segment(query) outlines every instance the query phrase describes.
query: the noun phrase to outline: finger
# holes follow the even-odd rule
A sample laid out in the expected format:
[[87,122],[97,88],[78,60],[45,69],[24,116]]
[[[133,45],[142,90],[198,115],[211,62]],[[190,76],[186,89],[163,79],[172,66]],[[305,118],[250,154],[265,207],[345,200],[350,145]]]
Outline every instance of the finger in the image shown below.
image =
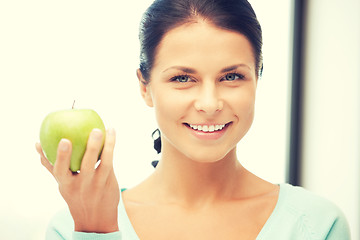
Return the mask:
[[116,137],[115,130],[113,129],[109,129],[107,132],[106,136],[103,150],[101,156],[101,162],[98,168],[98,170],[97,172],[102,175],[108,175],[110,171],[113,167],[113,155]]
[[57,157],[54,166],[53,172],[55,177],[59,180],[72,174],[69,168],[71,166],[70,165],[72,146],[71,142],[67,139],[61,139],[58,146],[57,151]]
[[46,158],[44,154],[40,143],[36,143],[35,146],[37,151],[42,158]]
[[53,167],[46,157],[45,156],[42,150],[41,144],[40,143],[36,143],[35,148],[36,146],[36,149],[40,156],[42,165],[53,175]]
[[99,129],[94,129],[90,134],[87,144],[86,149],[81,165],[80,172],[93,172],[95,169],[95,165],[98,159],[99,153],[100,153],[103,142],[103,134],[101,130]]

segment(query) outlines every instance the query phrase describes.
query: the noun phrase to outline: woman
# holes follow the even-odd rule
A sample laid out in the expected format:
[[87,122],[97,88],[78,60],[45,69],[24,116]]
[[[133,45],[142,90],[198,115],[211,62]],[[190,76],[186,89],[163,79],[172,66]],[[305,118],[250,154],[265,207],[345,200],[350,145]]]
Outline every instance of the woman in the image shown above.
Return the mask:
[[94,169],[100,147],[101,132],[94,130],[90,136],[80,173],[74,176],[68,169],[72,143],[65,139],[59,143],[57,160],[54,166],[50,165],[41,151],[41,145],[36,145],[43,164],[54,176],[58,182],[60,191],[70,210],[55,217],[48,228],[47,239],[198,239],[349,239],[347,223],[340,210],[331,203],[312,194],[301,188],[284,184],[276,185],[259,178],[244,168],[238,160],[236,154],[236,145],[248,131],[253,121],[256,90],[258,79],[262,71],[262,43],[261,28],[249,3],[245,0],[156,0],[144,14],[140,29],[141,61],[137,74],[142,97],[147,105],[154,108],[160,131],[162,156],[153,174],[137,186],[120,193],[112,165],[112,158],[115,141],[115,130],[108,130],[100,167]]

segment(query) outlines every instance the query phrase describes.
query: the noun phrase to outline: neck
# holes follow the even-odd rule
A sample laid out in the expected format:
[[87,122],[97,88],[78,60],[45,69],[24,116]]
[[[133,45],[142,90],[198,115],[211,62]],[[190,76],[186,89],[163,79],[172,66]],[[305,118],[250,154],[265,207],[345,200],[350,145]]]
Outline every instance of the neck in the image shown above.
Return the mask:
[[203,206],[209,203],[223,199],[229,199],[234,193],[236,188],[239,187],[239,178],[244,170],[236,158],[236,150],[235,148],[222,159],[209,163],[197,162],[186,157],[177,155],[172,152],[163,152],[162,157],[156,169],[153,180],[155,181],[160,190],[160,195],[162,199],[169,199],[173,203],[177,203],[188,206]]

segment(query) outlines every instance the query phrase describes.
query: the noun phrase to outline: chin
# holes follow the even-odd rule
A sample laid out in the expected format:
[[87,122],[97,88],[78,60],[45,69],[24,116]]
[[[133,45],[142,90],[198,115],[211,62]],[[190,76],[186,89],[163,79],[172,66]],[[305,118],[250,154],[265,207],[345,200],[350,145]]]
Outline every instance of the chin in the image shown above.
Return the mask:
[[[215,149],[209,150],[203,149],[205,150],[195,152],[192,153],[187,155],[187,158],[194,162],[201,163],[214,163],[219,162],[233,155],[232,153],[237,150],[233,149],[230,151],[222,151],[219,149],[213,150]],[[237,157],[234,154],[235,158]]]
[[[162,134],[163,156],[167,155],[168,157],[178,159],[183,159],[187,160],[191,162],[204,163],[215,163],[227,159],[232,158],[236,159],[236,145],[239,139],[232,139],[225,142],[223,141],[214,142],[212,141],[208,142],[202,141],[183,141],[173,142],[168,139],[165,134]],[[177,136],[176,140],[177,139],[188,139],[185,137]]]

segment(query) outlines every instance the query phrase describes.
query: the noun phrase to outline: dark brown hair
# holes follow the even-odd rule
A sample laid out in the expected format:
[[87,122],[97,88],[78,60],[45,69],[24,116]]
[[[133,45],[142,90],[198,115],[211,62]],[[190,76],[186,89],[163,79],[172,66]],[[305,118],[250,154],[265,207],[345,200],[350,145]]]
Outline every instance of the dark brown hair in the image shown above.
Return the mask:
[[148,82],[150,81],[151,70],[153,65],[157,49],[165,34],[170,30],[185,23],[198,20],[199,18],[207,21],[220,28],[241,33],[249,40],[253,48],[255,59],[256,74],[261,76],[262,70],[262,30],[252,7],[247,0],[155,0],[143,15],[140,27],[139,37],[140,41],[140,70],[144,79]]

